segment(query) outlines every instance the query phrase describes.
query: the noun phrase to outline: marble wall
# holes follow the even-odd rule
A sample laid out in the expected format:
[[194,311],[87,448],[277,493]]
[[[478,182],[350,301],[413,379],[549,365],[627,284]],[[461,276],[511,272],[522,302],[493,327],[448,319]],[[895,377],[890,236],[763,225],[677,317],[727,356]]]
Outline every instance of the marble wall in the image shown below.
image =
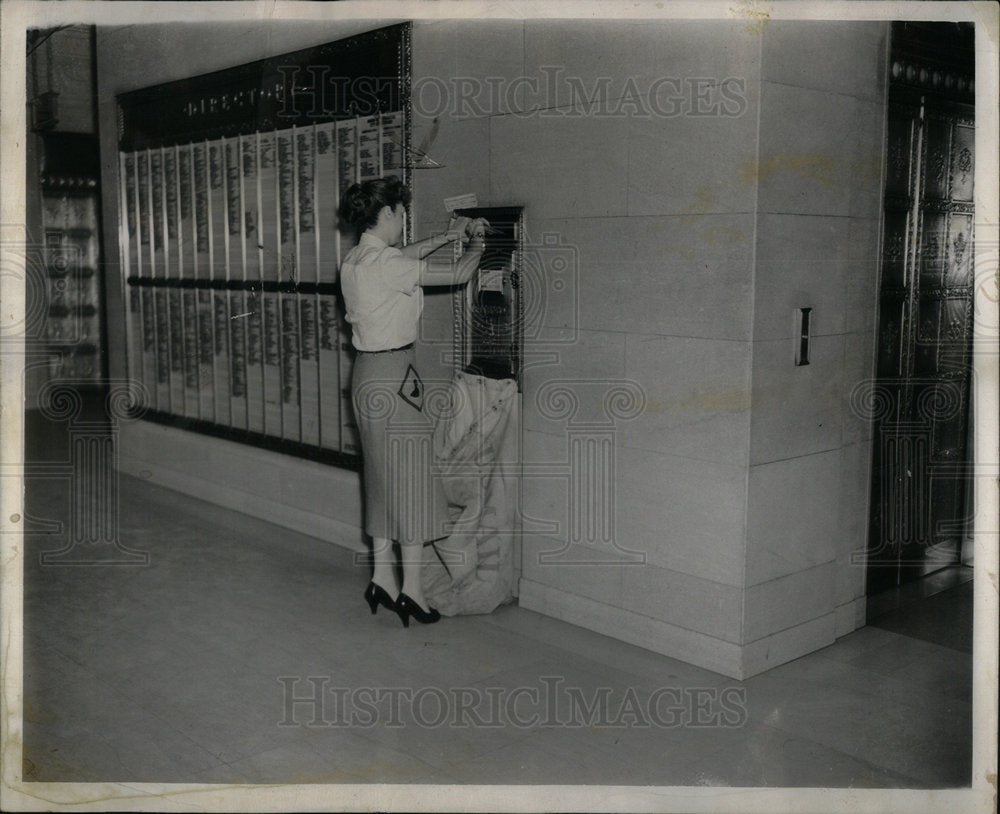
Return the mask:
[[[763,35],[752,368],[752,387],[744,613],[744,671],[751,674],[814,649],[864,623],[864,566],[851,561],[851,552],[863,552],[866,544],[871,438],[870,423],[851,409],[850,393],[873,374],[886,85],[887,26],[877,23],[805,23],[771,22]],[[809,366],[794,367],[793,312],[800,307],[811,307],[812,346]]]
[[[414,32],[414,87],[440,80],[461,98],[462,78],[495,78],[493,87],[516,88],[510,95],[483,90],[443,111],[441,104],[416,119],[415,144],[438,122],[432,153],[446,168],[414,174],[418,231],[442,226],[444,196],[472,190],[483,205],[524,205],[530,257],[538,257],[545,307],[528,310],[524,394],[524,546],[520,604],[722,671],[738,672],[742,639],[744,548],[751,419],[754,240],[757,188],[755,171],[760,79],[760,36],[726,22],[614,23],[527,22],[506,24],[417,23]],[[740,97],[729,114],[693,115],[695,79],[730,82]],[[545,238],[571,251],[575,299],[551,295]],[[597,477],[574,466],[571,446],[585,434],[607,440],[611,464]],[[620,384],[641,394],[642,409],[611,422],[605,406],[608,389]],[[443,295],[427,309],[443,328],[451,322],[450,299]],[[571,391],[577,404],[571,416],[549,404],[554,391]],[[703,108],[722,107],[718,88]]]
[[[445,168],[415,173],[417,231],[443,227],[443,197],[472,190],[483,205],[524,204],[529,238],[551,235],[574,250],[578,296],[575,305],[551,297],[533,318],[548,328],[526,346],[527,355],[553,359],[525,370],[525,518],[521,604],[734,675],[747,675],[821,646],[863,623],[863,571],[849,556],[866,544],[870,438],[868,423],[850,411],[849,392],[871,374],[888,27],[877,23],[771,23],[761,29],[721,22],[576,23],[529,21],[503,24],[417,23],[414,36],[414,86],[436,89],[415,119],[415,144],[436,127],[431,153]],[[595,490],[584,475],[564,479],[570,436],[602,415],[600,383],[628,382],[642,390],[644,410],[613,427],[614,469]],[[700,78],[739,80],[740,103],[725,115],[697,115],[694,104],[679,115],[642,115],[649,90],[682,87]],[[614,507],[611,543],[573,525],[581,485]],[[433,337],[424,353],[428,366],[442,361],[452,314],[448,296],[428,298]],[[793,312],[802,306],[814,309],[811,365],[794,367]],[[544,402],[556,385],[572,390],[578,403],[575,416],[554,415]],[[442,87],[451,91],[451,106],[439,102]]]

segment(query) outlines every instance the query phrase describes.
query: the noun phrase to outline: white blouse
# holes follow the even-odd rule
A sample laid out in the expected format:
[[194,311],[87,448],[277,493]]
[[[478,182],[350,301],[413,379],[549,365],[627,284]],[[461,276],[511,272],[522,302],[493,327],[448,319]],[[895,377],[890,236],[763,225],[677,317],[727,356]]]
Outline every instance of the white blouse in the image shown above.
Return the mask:
[[415,341],[418,323],[423,307],[423,291],[418,282],[424,261],[404,256],[399,249],[389,246],[379,238],[366,232],[344,258],[340,271],[341,286],[346,308],[346,318],[353,328],[353,346],[359,350],[368,351],[386,350],[403,346]]

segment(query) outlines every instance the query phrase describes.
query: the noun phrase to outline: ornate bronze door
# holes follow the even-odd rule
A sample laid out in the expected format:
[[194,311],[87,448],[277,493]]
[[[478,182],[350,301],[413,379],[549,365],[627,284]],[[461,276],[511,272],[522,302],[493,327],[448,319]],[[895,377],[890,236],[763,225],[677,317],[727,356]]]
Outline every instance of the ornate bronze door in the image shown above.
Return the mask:
[[952,24],[894,24],[891,69],[882,252],[872,488],[868,562],[869,595],[959,561],[966,514],[969,401],[971,367],[973,248],[974,91],[971,28],[964,30]]

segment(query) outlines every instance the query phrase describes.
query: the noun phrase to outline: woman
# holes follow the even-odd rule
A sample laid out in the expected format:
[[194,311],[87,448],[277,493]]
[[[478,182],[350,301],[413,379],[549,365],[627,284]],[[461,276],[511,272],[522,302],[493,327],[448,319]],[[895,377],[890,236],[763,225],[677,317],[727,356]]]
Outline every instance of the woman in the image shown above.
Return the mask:
[[[413,453],[413,429],[429,438],[432,428],[422,412],[423,384],[416,370],[414,343],[423,306],[422,286],[458,285],[468,281],[478,266],[483,251],[485,220],[454,219],[446,233],[402,247],[405,208],[412,193],[395,175],[350,186],[340,203],[340,218],[360,233],[359,243],[346,254],[341,267],[341,287],[357,353],[352,379],[352,398],[360,432],[364,467],[366,532],[373,537],[374,571],[364,596],[374,614],[380,605],[397,612],[406,627],[411,617],[423,623],[437,622],[441,615],[425,602],[421,581],[423,542],[444,535],[433,532],[427,520],[442,520],[444,501],[440,486],[430,478],[428,454]],[[430,253],[459,240],[466,247],[457,262],[451,247],[431,258]],[[392,541],[399,542],[403,586],[398,587]]]

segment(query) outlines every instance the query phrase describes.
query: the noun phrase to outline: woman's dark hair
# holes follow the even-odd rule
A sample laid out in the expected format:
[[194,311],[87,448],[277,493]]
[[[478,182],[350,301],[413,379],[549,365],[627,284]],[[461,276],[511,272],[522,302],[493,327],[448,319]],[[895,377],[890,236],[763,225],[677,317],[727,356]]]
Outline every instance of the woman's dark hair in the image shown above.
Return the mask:
[[339,209],[339,216],[342,222],[346,223],[360,233],[376,224],[379,213],[384,206],[388,206],[394,211],[397,204],[409,205],[411,198],[411,191],[397,176],[391,175],[384,178],[371,180],[351,185],[343,195]]

